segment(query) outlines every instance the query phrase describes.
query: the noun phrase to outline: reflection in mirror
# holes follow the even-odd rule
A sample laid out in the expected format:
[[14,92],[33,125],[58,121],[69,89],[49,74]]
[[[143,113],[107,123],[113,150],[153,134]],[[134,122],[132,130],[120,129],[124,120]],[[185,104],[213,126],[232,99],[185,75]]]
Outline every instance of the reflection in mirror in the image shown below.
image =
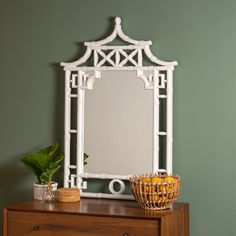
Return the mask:
[[89,154],[89,158],[88,163],[85,167],[85,173],[100,173],[126,175],[144,173],[150,173],[152,170],[152,152],[153,106],[153,90],[144,90],[144,84],[142,80],[137,78],[136,73],[132,71],[106,71],[102,73],[101,78],[94,82],[93,90],[86,90],[85,97],[85,152]]

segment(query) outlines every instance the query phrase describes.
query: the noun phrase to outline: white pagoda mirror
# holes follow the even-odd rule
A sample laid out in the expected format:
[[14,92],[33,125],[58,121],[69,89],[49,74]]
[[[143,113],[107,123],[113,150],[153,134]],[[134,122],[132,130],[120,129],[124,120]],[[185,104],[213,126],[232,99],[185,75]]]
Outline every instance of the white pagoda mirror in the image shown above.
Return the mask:
[[[140,173],[166,171],[168,175],[172,173],[172,167],[173,117],[173,71],[178,62],[166,62],[159,59],[152,54],[150,50],[151,41],[143,41],[133,40],[123,33],[121,26],[121,19],[116,16],[114,30],[107,38],[97,41],[84,43],[87,48],[85,54],[75,62],[67,63],[61,63],[65,71],[65,128],[64,153],[65,157],[64,164],[64,187],[76,187],[82,189],[81,196],[90,197],[126,199],[132,199],[131,195],[125,194],[125,183],[131,175]],[[89,192],[89,179],[100,179],[107,180],[109,193],[99,193]],[[90,154],[89,163],[86,167],[83,162],[84,152]],[[127,161],[126,151],[135,149],[136,152],[127,155],[135,158]],[[139,143],[131,145],[132,136],[141,138]],[[86,107],[86,102],[89,98],[91,105],[96,100],[96,107]],[[136,103],[141,103],[136,99],[142,97],[144,104],[140,104],[139,108],[135,109]],[[113,44],[116,38],[123,40],[122,44]],[[123,88],[131,88],[139,92],[130,93]],[[140,127],[136,120],[145,122],[144,126]],[[116,89],[110,87],[111,82],[116,84]],[[117,131],[121,132],[121,137],[117,138]],[[107,103],[112,96],[117,98]],[[122,102],[121,97],[130,97]],[[110,123],[112,115],[116,118]],[[150,91],[141,91],[140,87]],[[99,94],[104,94],[101,100]],[[109,113],[109,107],[114,109]],[[92,123],[85,123],[90,119]],[[97,140],[99,141],[99,145],[95,145]],[[161,167],[161,160],[165,162]],[[130,94],[137,96],[131,98]],[[88,118],[91,114],[93,120]],[[139,110],[141,114],[135,114]],[[147,153],[141,153],[145,149]],[[113,186],[118,185],[118,189]]]

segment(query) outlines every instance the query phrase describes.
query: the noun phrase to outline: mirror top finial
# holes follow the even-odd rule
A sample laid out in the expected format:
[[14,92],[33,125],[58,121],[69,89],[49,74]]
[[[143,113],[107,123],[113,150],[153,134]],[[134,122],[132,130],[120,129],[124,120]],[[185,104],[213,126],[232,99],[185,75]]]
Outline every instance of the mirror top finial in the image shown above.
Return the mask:
[[[145,65],[143,57],[145,56],[153,67],[165,67],[165,69],[169,69],[174,70],[174,66],[176,66],[178,62],[174,61],[169,62],[158,59],[151,51],[150,46],[153,42],[149,40],[136,40],[131,38],[123,32],[121,24],[121,17],[115,17],[115,25],[112,33],[105,38],[97,41],[83,42],[86,47],[86,53],[76,61],[67,63],[63,62],[61,64],[65,70],[76,70],[80,69],[87,70],[95,69],[104,70],[131,70],[149,69],[147,65]],[[110,45],[117,37],[125,43],[125,45],[116,44]],[[88,61],[90,57],[94,64],[87,66],[85,66]]]
[[121,23],[121,18],[120,17],[116,17],[115,20],[116,25],[120,25]]

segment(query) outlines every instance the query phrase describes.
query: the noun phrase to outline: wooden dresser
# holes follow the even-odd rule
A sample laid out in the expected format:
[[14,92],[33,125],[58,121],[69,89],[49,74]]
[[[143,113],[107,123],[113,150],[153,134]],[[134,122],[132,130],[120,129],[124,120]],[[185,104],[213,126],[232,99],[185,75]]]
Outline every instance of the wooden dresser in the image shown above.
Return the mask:
[[4,236],[96,236],[94,235],[103,236],[189,236],[189,205],[186,203],[177,203],[173,205],[173,209],[156,212],[143,210],[139,207],[135,201],[114,200],[96,199],[89,199],[83,198],[79,203],[44,203],[43,201],[31,200],[23,201],[7,206],[4,210]]

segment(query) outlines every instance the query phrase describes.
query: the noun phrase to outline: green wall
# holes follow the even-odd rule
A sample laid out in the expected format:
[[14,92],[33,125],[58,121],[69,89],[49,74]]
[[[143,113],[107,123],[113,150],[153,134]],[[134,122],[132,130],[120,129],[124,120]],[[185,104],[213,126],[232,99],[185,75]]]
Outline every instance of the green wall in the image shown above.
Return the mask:
[[174,0],[129,0],[102,0],[98,1],[84,0],[62,0],[40,1],[30,0],[12,1],[0,0],[0,141],[0,187],[0,205],[2,206],[15,201],[31,197],[33,178],[19,161],[23,154],[39,147],[50,144],[55,140],[63,141],[63,73],[59,66],[60,61],[71,61],[79,57],[84,50],[80,42],[99,39],[109,33],[113,16],[122,16],[125,32],[133,38],[153,41],[152,51],[162,60],[176,60],[180,63],[175,72],[174,96],[174,171],[182,176],[182,188],[180,201],[189,202],[191,207],[191,236],[205,236],[236,235],[235,225],[236,217],[236,155],[236,108],[235,104],[236,74],[236,31],[235,27],[236,17],[236,0]]

